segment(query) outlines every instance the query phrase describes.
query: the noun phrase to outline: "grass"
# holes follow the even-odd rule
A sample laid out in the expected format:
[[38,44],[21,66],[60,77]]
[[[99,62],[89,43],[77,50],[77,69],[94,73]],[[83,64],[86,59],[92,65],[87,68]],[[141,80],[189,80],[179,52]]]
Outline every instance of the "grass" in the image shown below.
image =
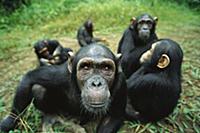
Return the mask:
[[[181,98],[177,107],[171,115],[158,123],[141,124],[137,122],[126,122],[126,123],[119,132],[121,133],[132,132],[139,132],[137,133],[148,132],[152,133],[155,132],[195,132],[200,133],[200,110],[200,57],[199,51],[200,47],[200,23],[199,25],[200,17],[199,12],[192,11],[183,5],[179,5],[171,2],[155,0],[137,0],[133,1],[129,0],[86,0],[82,1],[76,0],[58,0],[49,2],[48,0],[39,1],[33,0],[30,6],[21,8],[9,16],[0,16],[0,73],[0,120],[7,115],[10,110],[15,89],[23,75],[25,73],[29,70],[35,68],[37,63],[32,47],[33,43],[40,39],[47,38],[57,39],[62,42],[62,44],[75,50],[78,50],[78,45],[75,40],[77,28],[82,24],[85,19],[90,18],[95,22],[95,35],[106,37],[109,43],[109,47],[115,52],[117,47],[117,44],[124,30],[127,26],[131,17],[136,16],[142,13],[147,12],[159,18],[157,29],[158,36],[162,38],[170,38],[180,43],[181,46],[184,52],[184,60],[182,68],[183,76],[183,80],[182,84],[183,90]],[[31,105],[30,107],[22,119],[23,122],[15,132],[35,132],[40,129],[41,121],[40,113]],[[67,127],[58,126],[54,128],[57,131],[66,131]],[[85,128],[92,128],[91,132],[94,128],[89,123]]]

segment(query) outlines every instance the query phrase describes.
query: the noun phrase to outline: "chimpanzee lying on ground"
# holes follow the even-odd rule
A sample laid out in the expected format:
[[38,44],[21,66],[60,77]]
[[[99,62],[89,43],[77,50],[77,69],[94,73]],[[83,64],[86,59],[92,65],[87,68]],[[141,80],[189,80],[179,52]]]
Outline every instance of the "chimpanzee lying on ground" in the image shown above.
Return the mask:
[[81,47],[84,46],[97,42],[103,41],[104,42],[107,40],[104,38],[100,39],[102,38],[94,38],[93,35],[93,22],[91,20],[87,20],[78,30],[77,34],[77,38],[78,42]]
[[125,31],[119,43],[118,49],[118,53],[122,53],[122,60],[121,62],[123,71],[125,74],[127,78],[133,73],[140,67],[139,59],[142,54],[143,53],[148,49],[150,48],[150,45],[147,44],[151,44],[154,40],[157,40],[157,36],[155,32],[157,20],[158,20],[157,17],[154,17],[154,18],[148,14],[143,14],[134,19],[134,17],[131,19],[132,23]]
[[[153,121],[157,121],[167,116],[172,113],[177,104],[181,91],[181,66],[183,58],[183,53],[179,45],[175,42],[171,40],[167,39],[162,39],[153,43],[151,48],[147,51],[141,56],[140,61],[143,65],[134,73],[133,73],[127,81],[128,95],[130,102],[127,107],[127,111],[130,120],[140,120],[146,122]],[[130,104],[138,112],[132,112],[134,111],[130,108]]]
[[40,66],[47,65],[58,65],[63,63],[67,61],[68,57],[68,52],[73,50],[69,48],[63,48],[60,43],[56,40],[41,40],[43,41],[39,41],[34,44],[34,46],[35,52],[39,61],[40,65]]
[[121,71],[119,71],[119,57],[115,56],[109,49],[102,45],[95,44],[82,47],[73,57],[71,52],[69,52],[70,56],[68,62],[61,65],[55,65],[40,67],[32,71],[30,71],[24,76],[17,89],[12,108],[10,115],[3,120],[0,125],[0,131],[7,131],[14,129],[17,124],[19,117],[21,114],[31,102],[33,98],[33,102],[35,107],[42,111],[46,116],[50,115],[61,114],[66,114],[73,115],[81,117],[81,123],[87,122],[89,120],[97,117],[101,117],[101,121],[98,125],[97,130],[98,133],[110,133],[117,132],[120,126],[123,122],[123,117],[125,112],[126,100],[126,90],[127,90],[126,86],[125,77]]

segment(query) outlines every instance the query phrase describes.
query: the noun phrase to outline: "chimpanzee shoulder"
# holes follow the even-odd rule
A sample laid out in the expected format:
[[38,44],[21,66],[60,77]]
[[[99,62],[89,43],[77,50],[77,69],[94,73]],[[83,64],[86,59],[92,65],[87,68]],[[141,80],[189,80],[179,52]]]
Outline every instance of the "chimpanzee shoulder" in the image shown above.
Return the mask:
[[[65,85],[69,86],[69,82],[70,78],[69,76],[70,74],[68,70],[66,69],[67,67],[67,63],[66,63],[59,65],[43,66],[39,67],[34,70],[28,72],[25,77],[31,80],[32,84],[39,84],[45,87],[46,86],[52,86],[56,87],[56,84],[59,87],[64,87]],[[47,87],[50,88],[54,88],[52,87]],[[39,75],[41,76],[38,76]],[[61,85],[63,86],[60,86]]]

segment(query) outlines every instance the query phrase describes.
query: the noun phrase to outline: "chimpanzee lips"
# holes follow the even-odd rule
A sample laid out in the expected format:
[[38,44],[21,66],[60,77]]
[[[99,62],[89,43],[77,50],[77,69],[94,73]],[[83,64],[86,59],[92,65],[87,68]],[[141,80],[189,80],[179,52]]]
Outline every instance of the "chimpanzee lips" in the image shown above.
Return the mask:
[[94,108],[100,108],[106,105],[106,103],[104,102],[92,102],[94,103],[89,103],[89,107],[90,106]]
[[82,96],[81,101],[83,106],[87,111],[96,115],[102,115],[106,114],[106,113],[109,109],[109,108],[111,101],[109,98],[105,98],[101,99],[103,98],[85,97],[83,98]]

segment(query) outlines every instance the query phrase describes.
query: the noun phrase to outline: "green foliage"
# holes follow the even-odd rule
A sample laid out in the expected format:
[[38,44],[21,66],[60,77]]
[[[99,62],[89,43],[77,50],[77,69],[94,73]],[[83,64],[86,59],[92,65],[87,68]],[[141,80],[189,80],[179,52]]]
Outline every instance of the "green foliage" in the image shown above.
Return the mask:
[[0,113],[2,113],[4,109],[4,108],[5,104],[4,106],[3,101],[1,97],[0,98]]
[[13,53],[12,49],[20,49],[26,46],[31,46],[32,43],[39,39],[66,35],[75,36],[77,28],[88,18],[93,19],[95,23],[96,31],[99,32],[109,33],[115,31],[120,31],[122,32],[129,22],[129,21],[132,16],[136,16],[144,12],[147,12],[156,16],[158,16],[162,25],[166,25],[166,30],[170,30],[166,24],[174,25],[181,28],[181,27],[189,25],[197,25],[197,20],[199,20],[199,16],[196,15],[187,8],[183,6],[180,6],[175,3],[163,2],[158,1],[160,0],[137,0],[133,1],[123,0],[86,0],[82,1],[78,0],[54,0],[50,2],[47,0],[37,1],[39,0],[32,0],[32,4],[27,7],[26,6],[17,10],[9,16],[1,15],[0,20],[0,37],[1,41],[0,50],[0,59],[4,58],[9,58],[12,54],[8,55],[7,52]]
[[[148,132],[152,133],[157,132],[195,132],[199,133],[200,129],[199,125],[200,121],[200,85],[199,81],[200,77],[200,60],[199,56],[200,42],[199,35],[200,37],[200,17],[199,13],[192,11],[184,4],[180,4],[173,1],[161,0],[82,0],[84,1],[76,0],[31,0],[31,4],[28,6],[23,6],[11,14],[9,15],[0,14],[0,64],[1,74],[0,83],[0,119],[7,115],[12,103],[15,88],[25,72],[36,66],[35,57],[32,48],[32,44],[38,40],[45,38],[60,39],[67,36],[75,39],[77,29],[87,18],[91,18],[95,24],[95,34],[107,36],[109,41],[113,41],[113,44],[108,47],[116,49],[118,41],[122,33],[129,23],[131,17],[146,12],[158,17],[159,19],[157,29],[158,36],[162,38],[170,38],[180,43],[184,51],[184,62],[182,67],[183,73],[183,92],[178,106],[169,117],[157,123],[142,124],[137,122],[127,122],[123,128],[119,131],[120,133],[133,132]],[[36,132],[40,129],[41,119],[40,113],[35,108],[31,106],[24,117],[22,118],[23,124],[19,125],[19,129],[23,129],[23,132]],[[65,131],[64,127],[58,127],[55,128],[56,131]],[[75,49],[77,48],[75,43],[72,48]],[[20,130],[16,130],[13,132],[21,132]],[[112,36],[112,40],[108,37]],[[67,46],[69,42],[66,42]]]
[[192,9],[199,11],[200,11],[200,0],[165,0],[163,1],[173,2],[177,2],[179,4],[183,4],[188,6]]
[[47,22],[51,19],[53,19],[57,17],[60,13],[64,14],[69,12],[70,8],[74,6],[74,5],[78,3],[78,0],[56,0],[49,2],[51,1],[45,0],[40,1],[36,0],[32,0],[32,4],[29,6],[21,8],[16,11],[9,16],[5,16],[1,18],[1,24],[5,24],[9,26],[16,26],[16,24],[19,26],[25,26],[23,25],[30,26],[34,26],[43,23]]

